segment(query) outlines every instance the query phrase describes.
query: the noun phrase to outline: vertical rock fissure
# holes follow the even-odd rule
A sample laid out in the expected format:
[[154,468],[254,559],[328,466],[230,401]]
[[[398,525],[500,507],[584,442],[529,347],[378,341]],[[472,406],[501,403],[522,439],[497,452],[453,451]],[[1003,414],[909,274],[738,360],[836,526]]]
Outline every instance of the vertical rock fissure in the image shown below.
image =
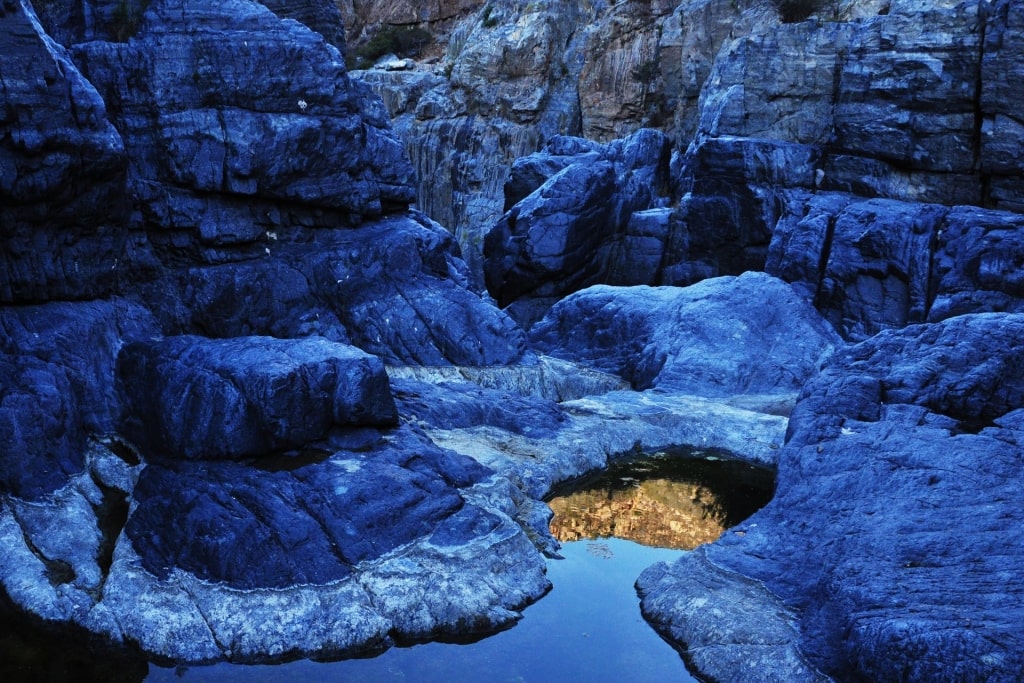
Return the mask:
[[818,270],[818,278],[814,297],[815,307],[822,311],[823,303],[821,298],[827,271],[828,262],[831,254],[837,218],[835,215],[829,215],[826,230],[821,251],[819,255]]
[[103,585],[112,567],[114,553],[118,540],[124,527],[127,523],[130,508],[128,494],[115,488],[105,485],[94,477],[93,481],[102,494],[102,498],[99,504],[93,507],[100,538],[97,554],[96,561],[100,571],[100,584],[96,591],[97,596],[102,595]]
[[923,321],[929,320],[932,307],[938,295],[939,285],[937,272],[938,268],[939,251],[941,247],[941,238],[943,229],[946,224],[949,213],[947,210],[943,215],[934,222],[928,247],[929,255],[927,266],[925,300],[923,314]]
[[982,165],[982,156],[984,113],[983,101],[984,81],[984,65],[989,14],[986,3],[978,3],[978,12],[979,40],[975,76],[975,86],[973,102],[974,112],[972,139],[973,152],[972,169],[979,179],[978,196],[978,206],[986,206],[988,198],[989,179]]

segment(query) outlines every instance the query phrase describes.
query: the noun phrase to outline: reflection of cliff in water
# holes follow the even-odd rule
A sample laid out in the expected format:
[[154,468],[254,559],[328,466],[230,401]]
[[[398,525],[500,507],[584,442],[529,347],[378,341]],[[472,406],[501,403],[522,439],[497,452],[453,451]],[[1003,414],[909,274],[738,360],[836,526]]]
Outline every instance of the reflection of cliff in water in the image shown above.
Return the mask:
[[605,537],[618,537],[651,546],[681,549],[690,549],[718,538],[724,530],[747,518],[770,500],[774,486],[773,473],[729,458],[726,454],[687,449],[678,449],[647,457],[615,461],[606,470],[558,488],[547,501],[555,514],[550,527],[556,539],[563,542]]

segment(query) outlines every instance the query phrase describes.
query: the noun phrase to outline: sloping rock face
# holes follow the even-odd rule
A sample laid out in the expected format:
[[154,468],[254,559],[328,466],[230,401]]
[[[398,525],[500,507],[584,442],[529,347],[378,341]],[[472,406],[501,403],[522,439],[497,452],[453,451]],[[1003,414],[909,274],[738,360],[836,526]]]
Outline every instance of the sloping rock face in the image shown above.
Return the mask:
[[151,312],[123,299],[89,302],[53,302],[39,306],[4,307],[0,316],[0,349],[4,379],[0,393],[0,430],[4,444],[0,490],[32,501],[66,485],[69,476],[82,471],[90,438],[114,432],[124,417],[115,382],[117,354],[123,343],[147,339],[160,332]]
[[[791,648],[796,643],[812,665],[840,680],[1018,680],[1021,669],[1021,620],[1024,609],[1017,564],[1024,547],[1012,531],[1019,523],[1022,388],[1020,340],[1024,338],[1024,322],[1020,315],[992,313],[969,315],[884,333],[835,355],[821,376],[808,382],[791,417],[786,445],[781,452],[776,498],[762,511],[703,552],[708,562],[688,558],[677,566],[657,566],[640,578],[644,613],[669,636],[691,644],[711,640],[743,646],[738,634],[762,617],[757,610],[723,623],[707,605],[716,605],[719,593],[755,578],[784,603],[798,635],[774,645]],[[702,670],[717,678],[721,675],[712,659],[701,656]],[[760,602],[770,607],[770,594]]]
[[44,34],[33,12],[20,2],[9,2],[0,9],[3,39],[3,67],[0,79],[5,104],[0,129],[0,303],[43,301],[55,295],[65,298],[94,298],[110,291],[118,275],[109,267],[126,247],[126,236],[119,228],[119,211],[126,207],[121,195],[127,164],[123,141],[107,118],[105,104],[94,88],[73,65],[66,51]]

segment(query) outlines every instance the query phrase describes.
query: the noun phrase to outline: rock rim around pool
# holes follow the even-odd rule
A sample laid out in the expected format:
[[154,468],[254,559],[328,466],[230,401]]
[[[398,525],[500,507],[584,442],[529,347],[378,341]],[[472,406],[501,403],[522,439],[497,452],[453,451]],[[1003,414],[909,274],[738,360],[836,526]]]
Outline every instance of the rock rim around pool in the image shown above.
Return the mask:
[[[726,680],[738,670],[732,663],[754,644],[743,634],[760,630],[766,619],[777,621],[788,636],[775,639],[760,680],[796,681],[790,671],[771,662],[804,661],[803,676],[812,681],[819,671],[840,680],[973,681],[1016,681],[1024,667],[1024,601],[1019,560],[1024,550],[1019,536],[1024,392],[1024,316],[987,312],[885,332],[836,354],[819,376],[809,382],[791,416],[787,442],[780,454],[776,496],[769,505],[696,556],[649,569],[638,580],[644,614],[668,638],[689,651],[701,674]],[[722,600],[743,586],[756,586],[756,607],[723,617]],[[714,642],[714,657],[702,648]]]

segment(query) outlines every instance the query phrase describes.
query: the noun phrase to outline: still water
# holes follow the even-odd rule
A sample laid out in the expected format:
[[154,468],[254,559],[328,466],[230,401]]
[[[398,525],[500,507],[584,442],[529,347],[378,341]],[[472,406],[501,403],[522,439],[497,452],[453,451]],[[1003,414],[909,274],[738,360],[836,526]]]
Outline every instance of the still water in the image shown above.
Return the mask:
[[[633,583],[644,569],[657,561],[672,561],[684,550],[710,541],[763,506],[772,495],[772,474],[729,459],[725,454],[694,451],[677,451],[613,463],[607,471],[561,486],[548,501],[555,513],[551,531],[563,543],[562,558],[548,560],[548,574],[554,589],[527,610],[516,626],[469,644],[429,643],[391,649],[374,658],[322,663],[302,660],[285,664],[262,666],[221,665],[167,668],[143,662],[111,663],[120,675],[104,676],[105,680],[188,681],[306,681],[456,683],[461,681],[538,682],[573,680],[644,683],[695,680],[687,673],[681,657],[642,619]],[[17,667],[0,665],[2,680],[74,680],[74,676],[39,678],[41,665],[24,662]],[[73,672],[83,673],[83,661],[75,660]]]

